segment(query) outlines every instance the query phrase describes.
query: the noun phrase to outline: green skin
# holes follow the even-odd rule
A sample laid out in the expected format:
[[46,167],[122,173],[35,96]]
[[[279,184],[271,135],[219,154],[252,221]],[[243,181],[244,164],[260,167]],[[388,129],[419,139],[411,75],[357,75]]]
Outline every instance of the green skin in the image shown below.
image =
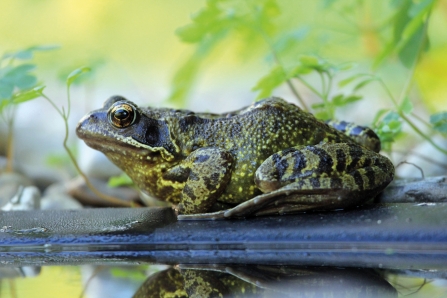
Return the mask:
[[139,188],[152,196],[175,204],[183,219],[205,217],[203,213],[226,209],[230,210],[212,213],[209,218],[245,216],[251,214],[280,214],[301,211],[345,208],[370,199],[384,189],[393,180],[394,168],[390,160],[374,151],[380,151],[380,142],[371,129],[350,125],[342,125],[345,131],[338,130],[340,123],[325,124],[298,107],[279,98],[268,98],[240,110],[224,114],[195,113],[184,110],[140,108],[118,95],[106,101],[103,108],[92,112],[82,118],[77,127],[77,135],[91,147],[102,152],[114,163],[129,175]]

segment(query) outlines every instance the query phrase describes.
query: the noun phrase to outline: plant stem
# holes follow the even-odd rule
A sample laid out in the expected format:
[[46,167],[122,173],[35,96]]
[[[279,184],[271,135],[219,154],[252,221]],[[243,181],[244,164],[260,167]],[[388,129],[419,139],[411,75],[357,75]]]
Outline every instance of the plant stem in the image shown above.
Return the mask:
[[13,168],[14,148],[14,140],[13,135],[14,127],[13,129],[14,123],[14,117],[10,117],[7,122],[8,129],[7,134],[7,138],[6,147],[7,145],[6,152],[6,161],[5,172],[9,173],[13,172]]
[[379,78],[378,79],[378,80],[392,101],[395,107],[397,112],[402,119],[419,135],[424,139],[428,141],[434,148],[443,153],[447,155],[447,150],[444,149],[435,143],[433,141],[429,136],[424,133],[406,116],[400,109],[398,105],[391,92],[383,81]]
[[298,92],[293,84],[290,79],[287,79],[286,82],[289,87],[294,95],[299,101],[305,111],[309,111],[307,106],[304,101],[304,100]]
[[[67,143],[69,135],[68,116],[69,118],[69,108],[66,113],[63,108],[61,109],[57,107],[51,99],[44,94],[41,95],[50,103],[62,117],[64,121],[65,133],[64,141],[63,142],[63,146],[69,156],[70,159],[78,173],[82,176],[86,184],[93,193],[100,198],[104,200],[115,204],[119,206],[127,207],[131,207],[133,204],[122,200],[118,198],[101,193],[91,182],[89,179],[80,168],[74,155],[68,146]],[[68,101],[70,100],[70,97],[67,97]],[[69,91],[67,87],[68,95]],[[70,107],[70,105],[67,106]]]
[[[446,155],[447,155],[447,151],[435,143],[433,141],[429,136],[424,133],[403,113],[399,107],[398,102],[395,100],[390,91],[385,84],[380,78],[379,81],[387,92],[395,107],[398,112],[399,116],[406,122],[407,122],[414,131],[424,139],[428,141],[434,148]],[[411,83],[414,76],[416,66],[421,54],[422,49],[425,45],[424,41],[426,37],[429,18],[430,18],[430,12],[424,22],[423,35],[419,44],[417,56],[411,68],[408,76],[399,98],[399,102],[402,102],[409,92],[411,87]]]
[[257,26],[259,27],[257,29],[260,34],[268,46],[273,56],[276,63],[280,66],[283,71],[285,77],[287,78],[286,80],[287,85],[288,85],[292,92],[298,100],[305,111],[309,111],[309,110],[304,100],[297,90],[294,86],[292,82],[287,76],[287,74],[283,65],[279,58],[277,53],[272,44],[269,37],[267,35],[263,30],[261,26]]
[[418,60],[421,56],[422,50],[424,46],[425,48],[425,42],[427,35],[428,24],[430,17],[430,13],[428,13],[427,17],[425,20],[423,27],[423,34],[421,38],[421,42],[419,43],[417,51],[417,55],[413,63],[406,81],[403,89],[400,96],[399,101],[400,102],[408,95],[411,87],[411,83],[413,79]]
[[302,76],[296,76],[297,79],[302,83],[309,89],[318,96],[324,100],[324,96],[317,90],[311,85],[302,78],[300,77]]
[[400,117],[406,121],[412,128],[413,130],[423,138],[429,142],[434,148],[446,155],[447,155],[447,150],[444,149],[439,146],[435,143],[433,141],[430,137],[421,131],[405,114],[400,111],[398,112],[400,116]]

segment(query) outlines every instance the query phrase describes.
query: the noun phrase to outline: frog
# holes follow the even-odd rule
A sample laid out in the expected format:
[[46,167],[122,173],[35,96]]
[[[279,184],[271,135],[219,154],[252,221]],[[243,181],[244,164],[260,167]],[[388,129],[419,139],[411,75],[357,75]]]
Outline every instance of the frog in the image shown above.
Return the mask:
[[129,176],[140,190],[152,197],[166,201],[173,205],[180,220],[245,218],[249,216],[278,215],[301,212],[345,209],[360,205],[377,196],[394,178],[394,166],[388,158],[380,154],[380,139],[372,129],[342,121],[323,122],[294,104],[278,97],[269,97],[237,110],[219,114],[202,112],[198,113],[182,109],[141,107],[121,96],[113,96],[106,100],[102,108],[90,112],[81,119],[76,128],[77,136],[89,146],[103,153]]
[[148,277],[134,294],[133,298],[154,297],[199,297],[203,298],[210,297],[356,297],[360,295],[354,293],[362,293],[362,297],[398,297],[397,290],[380,275],[384,272],[376,272],[366,268],[319,267],[292,265],[240,264],[179,264],[153,274]]

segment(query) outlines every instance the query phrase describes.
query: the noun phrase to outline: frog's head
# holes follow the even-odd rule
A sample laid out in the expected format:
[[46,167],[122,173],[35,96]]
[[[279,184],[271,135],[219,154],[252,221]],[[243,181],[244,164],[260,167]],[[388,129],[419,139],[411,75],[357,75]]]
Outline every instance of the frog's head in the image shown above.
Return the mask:
[[173,146],[169,136],[169,131],[165,123],[158,119],[152,118],[146,114],[135,104],[120,96],[113,96],[105,102],[103,108],[93,111],[83,117],[78,124],[76,130],[77,136],[83,140],[89,146],[104,153],[111,160],[125,171],[130,167],[136,163],[143,161],[146,163],[153,163],[168,162],[174,159],[174,153]]

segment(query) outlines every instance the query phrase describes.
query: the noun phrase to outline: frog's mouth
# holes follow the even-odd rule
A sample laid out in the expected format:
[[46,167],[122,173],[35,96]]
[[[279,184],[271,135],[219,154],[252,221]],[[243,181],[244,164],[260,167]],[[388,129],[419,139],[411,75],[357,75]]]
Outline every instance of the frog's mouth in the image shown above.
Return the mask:
[[77,136],[85,142],[88,146],[105,154],[110,157],[113,155],[114,157],[121,156],[121,158],[126,158],[126,156],[149,160],[156,158],[161,156],[164,160],[169,161],[175,157],[163,147],[152,147],[142,143],[130,136],[124,136],[105,129],[91,121],[92,116],[90,114],[83,117],[78,124],[76,130]]

